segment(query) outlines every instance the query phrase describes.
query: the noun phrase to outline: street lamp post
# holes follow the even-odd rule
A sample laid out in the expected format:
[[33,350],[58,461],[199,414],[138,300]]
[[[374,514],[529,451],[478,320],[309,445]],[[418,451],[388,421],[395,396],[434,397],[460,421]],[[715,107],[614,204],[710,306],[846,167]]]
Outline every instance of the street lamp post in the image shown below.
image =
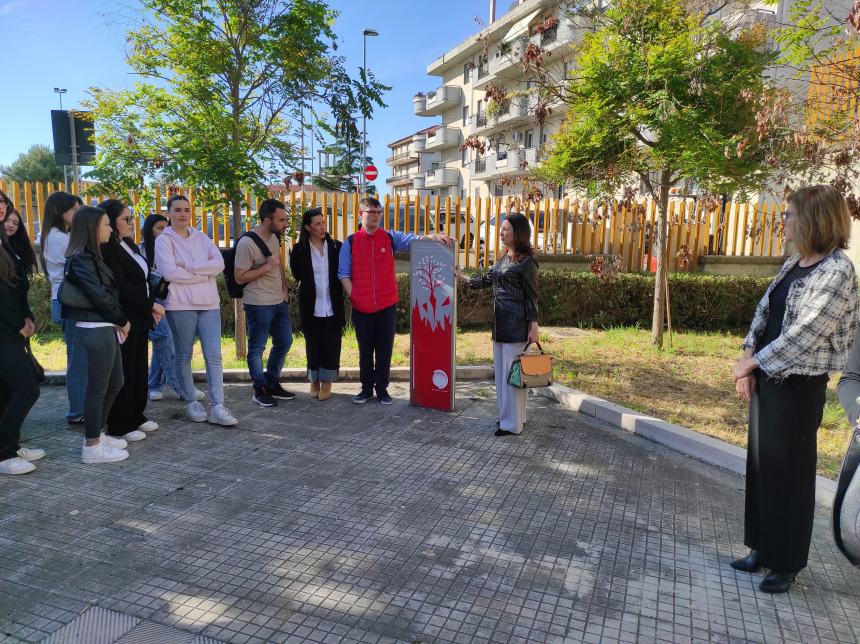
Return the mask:
[[[366,180],[364,176],[364,172],[367,165],[366,152],[366,115],[363,115],[362,139],[361,154],[360,182],[362,195],[366,192]],[[367,37],[375,37],[379,36],[379,32],[371,28],[365,28],[363,31],[363,66],[365,91],[367,87],[367,80],[366,47]]]
[[60,88],[56,87],[52,90],[59,95],[60,107],[61,112],[63,108],[62,104],[62,100],[63,94],[67,93],[67,89],[65,88]]

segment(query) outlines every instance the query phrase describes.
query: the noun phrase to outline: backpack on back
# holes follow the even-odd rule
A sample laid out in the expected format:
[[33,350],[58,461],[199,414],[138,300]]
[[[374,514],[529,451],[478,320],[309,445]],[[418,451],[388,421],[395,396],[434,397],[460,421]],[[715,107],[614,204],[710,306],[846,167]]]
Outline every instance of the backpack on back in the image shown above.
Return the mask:
[[244,293],[244,286],[237,283],[235,279],[235,252],[239,242],[243,237],[247,237],[254,241],[266,259],[273,254],[262,238],[253,231],[249,231],[244,233],[237,239],[232,247],[222,250],[221,251],[224,262],[224,270],[223,270],[227,292],[231,298],[238,299],[242,298]]

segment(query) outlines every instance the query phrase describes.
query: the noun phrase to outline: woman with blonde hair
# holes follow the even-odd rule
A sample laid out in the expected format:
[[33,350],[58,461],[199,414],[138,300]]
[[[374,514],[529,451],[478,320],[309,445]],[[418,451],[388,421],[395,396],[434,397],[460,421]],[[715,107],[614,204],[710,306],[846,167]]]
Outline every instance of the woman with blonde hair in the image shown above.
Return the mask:
[[858,294],[854,266],[845,253],[850,235],[850,220],[847,202],[837,190],[824,184],[799,189],[788,196],[786,209],[782,214],[785,241],[794,243],[795,253],[785,263],[759,303],[749,332],[743,344],[744,353],[731,370],[738,395],[750,403],[745,508],[745,544],[751,549],[748,555],[731,563],[734,569],[753,573],[764,567],[771,571],[759,585],[762,592],[787,593],[798,572],[806,567],[813,525],[817,451],[816,434],[822,418],[829,373],[842,371],[858,320]]

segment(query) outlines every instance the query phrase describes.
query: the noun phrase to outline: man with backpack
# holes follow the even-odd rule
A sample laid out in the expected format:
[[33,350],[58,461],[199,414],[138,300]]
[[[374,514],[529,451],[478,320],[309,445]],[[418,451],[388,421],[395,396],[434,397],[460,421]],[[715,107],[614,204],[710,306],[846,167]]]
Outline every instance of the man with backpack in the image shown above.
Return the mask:
[[[277,406],[279,400],[291,400],[296,396],[282,387],[280,383],[280,374],[287,354],[292,344],[292,332],[286,276],[281,263],[280,238],[287,226],[287,217],[284,203],[274,199],[267,199],[260,204],[258,210],[259,223],[253,230],[242,235],[236,244],[233,265],[234,282],[241,290],[238,296],[243,297],[247,323],[248,339],[247,361],[254,391],[252,400],[263,407]],[[272,346],[264,373],[262,357],[269,335],[272,339]]]
[[382,206],[378,199],[367,197],[359,200],[360,230],[347,238],[340,250],[338,276],[352,304],[352,320],[355,328],[359,351],[361,391],[351,399],[355,404],[363,404],[373,397],[375,390],[378,403],[389,405],[393,402],[387,391],[396,325],[396,310],[398,299],[394,253],[407,250],[415,239],[433,239],[452,247],[454,239],[441,233],[422,236],[398,231],[388,232],[381,228]]

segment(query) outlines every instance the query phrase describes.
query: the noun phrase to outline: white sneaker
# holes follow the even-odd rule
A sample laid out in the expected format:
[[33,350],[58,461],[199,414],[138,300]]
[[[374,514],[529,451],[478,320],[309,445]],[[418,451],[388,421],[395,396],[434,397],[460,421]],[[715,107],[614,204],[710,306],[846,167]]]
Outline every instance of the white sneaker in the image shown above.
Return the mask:
[[186,408],[186,416],[193,422],[205,422],[207,418],[206,410],[200,402],[195,402],[187,404]]
[[200,390],[195,388],[195,398],[197,401],[201,401],[206,398],[206,394],[202,391]]
[[23,447],[18,450],[17,455],[21,458],[27,461],[31,462],[39,460],[46,456],[46,452],[42,449],[36,448],[29,448]]
[[149,392],[149,399],[152,401],[159,401],[164,399],[164,393],[159,390],[153,390]]
[[99,443],[92,446],[87,446],[85,438],[82,448],[81,455],[81,462],[85,464],[110,463],[117,462],[126,460],[129,456],[128,452],[123,449],[119,449],[112,446],[105,440],[104,434]]
[[28,473],[33,471],[37,468],[32,463],[20,457],[14,457],[0,461],[0,474],[15,475],[19,475]]
[[123,435],[123,439],[128,443],[141,441],[146,439],[147,435],[143,431],[139,430],[134,430]]
[[233,426],[238,424],[238,420],[228,411],[224,405],[213,405],[210,410],[207,419],[209,423],[225,426]]
[[138,430],[145,432],[151,432],[155,431],[159,429],[159,425],[154,421],[149,420],[139,426]]
[[116,449],[123,450],[127,448],[128,444],[126,440],[108,435],[103,432],[100,436],[100,441]]

